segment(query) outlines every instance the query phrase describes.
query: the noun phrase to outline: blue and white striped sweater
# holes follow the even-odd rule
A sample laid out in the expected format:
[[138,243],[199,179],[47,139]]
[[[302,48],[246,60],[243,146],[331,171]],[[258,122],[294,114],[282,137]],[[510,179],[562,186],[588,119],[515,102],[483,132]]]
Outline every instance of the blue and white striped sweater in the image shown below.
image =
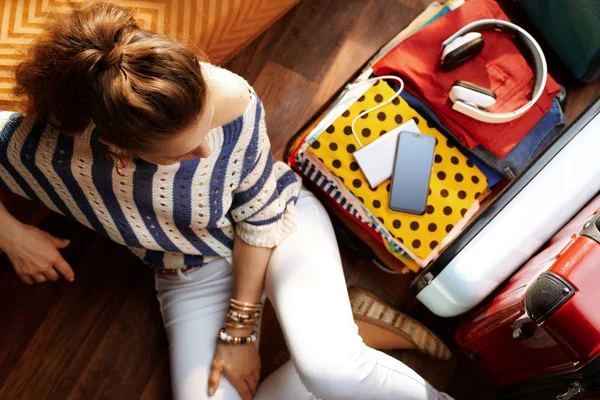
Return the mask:
[[285,239],[295,228],[293,211],[301,183],[288,166],[273,159],[264,121],[264,111],[260,101],[254,93],[246,112],[234,121],[210,131],[207,138],[213,153],[208,158],[190,160],[167,166],[152,164],[139,159],[127,160],[120,176],[104,155],[105,147],[97,141],[93,126],[77,137],[64,135],[42,123],[34,124],[33,120],[18,113],[0,112],[0,185],[21,196],[42,202],[54,211],[74,219],[117,242],[125,245],[148,264],[168,268],[197,267],[218,258],[231,256],[235,231],[245,241],[254,246],[273,247]]

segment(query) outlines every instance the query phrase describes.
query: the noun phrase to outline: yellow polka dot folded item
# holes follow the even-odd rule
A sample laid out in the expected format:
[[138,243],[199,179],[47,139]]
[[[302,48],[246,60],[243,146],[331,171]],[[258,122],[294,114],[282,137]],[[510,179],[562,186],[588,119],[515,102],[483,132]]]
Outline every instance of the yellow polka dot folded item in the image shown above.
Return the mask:
[[389,207],[389,194],[391,179],[385,181],[374,189],[370,187],[353,154],[360,146],[353,135],[351,127],[352,122],[359,114],[384,102],[395,95],[395,91],[384,81],[377,81],[345,111],[319,134],[310,136],[308,151],[330,171],[364,207],[371,216],[378,230],[385,230],[392,240],[384,240],[384,245],[400,259],[403,251],[422,267],[427,265],[476,212],[487,188],[487,180],[483,173],[449,140],[397,95],[393,101],[356,120],[354,129],[364,147],[412,118],[421,133],[437,138],[427,201],[426,211],[422,216],[391,211]]

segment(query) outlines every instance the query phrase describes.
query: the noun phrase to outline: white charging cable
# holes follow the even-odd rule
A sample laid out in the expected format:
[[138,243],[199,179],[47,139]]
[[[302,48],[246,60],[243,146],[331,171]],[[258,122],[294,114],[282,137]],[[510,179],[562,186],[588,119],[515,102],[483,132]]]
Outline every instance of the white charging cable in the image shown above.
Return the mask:
[[393,101],[396,97],[400,95],[404,88],[404,83],[402,79],[396,76],[387,75],[385,76],[372,78],[349,85],[348,86],[349,89],[356,86],[360,85],[364,83],[374,82],[387,79],[394,80],[399,82],[399,88],[393,96],[388,99],[384,102],[368,110],[362,112],[352,120],[351,129],[352,133],[360,148],[364,147],[363,145],[354,129],[356,121],[365,115],[382,107]]

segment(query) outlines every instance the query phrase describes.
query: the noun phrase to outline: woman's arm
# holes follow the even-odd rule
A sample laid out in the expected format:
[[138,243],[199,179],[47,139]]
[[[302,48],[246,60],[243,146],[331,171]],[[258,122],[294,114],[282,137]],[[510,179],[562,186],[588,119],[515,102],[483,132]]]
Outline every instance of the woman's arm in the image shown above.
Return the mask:
[[0,200],[0,226],[2,226],[2,229],[0,229],[0,250],[6,251],[4,249],[3,243],[7,243],[8,239],[14,236],[17,226],[19,222],[10,214]]
[[[221,374],[225,374],[244,400],[251,399],[255,392],[260,378],[260,362],[256,346],[252,343],[241,345],[235,345],[219,342],[217,348],[213,362],[209,382],[209,395],[213,394],[219,386]],[[256,304],[261,302],[267,268],[272,249],[264,247],[255,247],[247,244],[237,234],[234,239],[233,254],[233,267],[234,279],[233,298],[242,302]],[[226,328],[226,332],[230,335],[236,337],[247,337],[252,334],[253,328],[237,329]]]
[[[239,301],[256,304],[261,302],[268,263],[272,252],[271,248],[251,246],[245,242],[236,234],[234,241],[233,252],[233,263],[234,283],[233,298]],[[239,333],[248,333],[247,330]],[[249,333],[253,333],[251,329]]]
[[73,281],[74,277],[73,270],[60,254],[59,249],[63,249],[69,244],[69,240],[56,238],[49,234],[35,227],[21,223],[11,215],[0,201],[0,246],[0,250],[6,253],[18,276],[27,284],[41,283],[50,280],[55,281],[59,279],[59,273],[69,281]]
[[[244,151],[244,164],[248,164],[236,175],[237,187],[234,191],[230,214],[235,224],[235,236],[232,255],[233,256],[234,286],[232,296],[237,301],[254,304],[259,303],[262,297],[267,267],[273,248],[283,241],[295,228],[291,208],[300,187],[300,182],[285,164],[277,163],[272,155],[264,117],[264,110],[257,98],[253,126],[241,131],[247,136],[239,141],[246,146],[236,151]],[[260,376],[260,361],[255,343],[235,344],[219,341],[214,357],[209,380],[209,396],[218,388],[221,374],[224,374],[236,389],[244,400],[251,399],[255,392]],[[234,337],[248,338],[254,328],[233,329],[227,326],[226,333]]]

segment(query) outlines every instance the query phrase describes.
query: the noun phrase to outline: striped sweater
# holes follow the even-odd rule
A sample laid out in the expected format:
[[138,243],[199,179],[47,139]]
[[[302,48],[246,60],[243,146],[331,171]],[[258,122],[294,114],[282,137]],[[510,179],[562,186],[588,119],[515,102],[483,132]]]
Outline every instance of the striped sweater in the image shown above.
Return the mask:
[[127,160],[120,173],[104,158],[105,146],[98,141],[93,125],[78,137],[65,136],[45,123],[37,123],[19,113],[0,112],[0,186],[29,199],[40,201],[54,211],[74,219],[118,243],[128,246],[130,250],[149,265],[167,268],[198,267],[218,258],[231,256],[235,231],[245,242],[258,247],[274,247],[284,240],[295,228],[293,208],[301,185],[300,181],[286,164],[274,160],[266,131],[263,106],[254,92],[251,102],[242,116],[227,124],[211,130],[206,138],[212,151],[209,158],[188,160],[166,166],[151,164],[139,159]]

